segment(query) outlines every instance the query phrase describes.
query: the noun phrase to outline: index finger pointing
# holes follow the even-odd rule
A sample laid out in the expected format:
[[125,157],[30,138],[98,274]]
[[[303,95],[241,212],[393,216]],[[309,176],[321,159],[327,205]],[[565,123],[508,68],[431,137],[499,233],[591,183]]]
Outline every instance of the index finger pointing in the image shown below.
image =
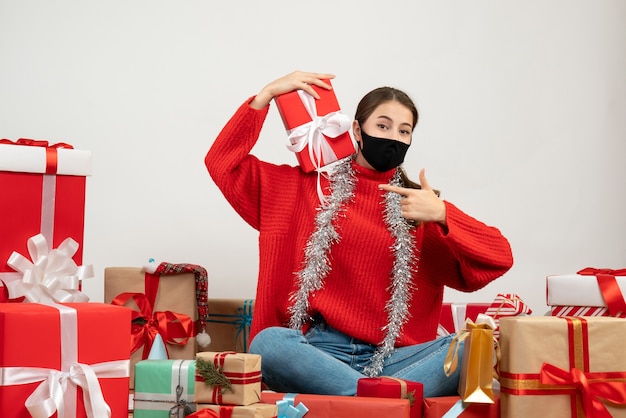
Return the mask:
[[390,185],[388,184],[379,184],[378,187],[381,190],[389,191],[397,193],[402,195],[406,195],[407,193],[407,189],[402,187]]

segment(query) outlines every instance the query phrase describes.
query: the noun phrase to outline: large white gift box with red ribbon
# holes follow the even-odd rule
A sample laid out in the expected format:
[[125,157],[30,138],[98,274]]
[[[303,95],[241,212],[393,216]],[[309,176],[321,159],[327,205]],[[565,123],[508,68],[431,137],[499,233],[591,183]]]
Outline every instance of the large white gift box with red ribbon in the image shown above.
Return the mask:
[[[275,101],[288,134],[289,142],[288,149],[296,153],[301,169],[305,172],[310,172],[318,170],[334,162],[352,155],[356,152],[356,146],[349,133],[351,121],[346,115],[342,113],[335,94],[333,90],[327,90],[313,85],[311,86],[318,94],[321,99],[316,99],[302,90],[293,91],[276,97]],[[325,79],[326,83],[330,84],[330,80]]]
[[626,303],[624,295],[626,295],[626,269],[602,269],[587,267],[574,274],[550,275],[546,277],[546,293],[547,303],[551,308],[551,316],[610,316],[626,318]]
[[129,308],[100,303],[74,303],[46,305],[34,303],[0,303],[0,418],[56,417],[61,418],[105,417],[124,418],[128,417],[130,324],[131,312]]
[[58,248],[68,237],[77,242],[78,247],[72,258],[79,266],[82,262],[86,176],[91,175],[92,165],[91,152],[73,149],[70,145],[64,143],[50,144],[46,141],[37,141],[25,139],[14,141],[3,139],[0,142],[0,189],[2,193],[0,199],[0,281],[5,282],[20,279],[22,274],[14,270],[7,262],[12,253],[28,254],[27,241],[32,237],[42,234],[50,247]]

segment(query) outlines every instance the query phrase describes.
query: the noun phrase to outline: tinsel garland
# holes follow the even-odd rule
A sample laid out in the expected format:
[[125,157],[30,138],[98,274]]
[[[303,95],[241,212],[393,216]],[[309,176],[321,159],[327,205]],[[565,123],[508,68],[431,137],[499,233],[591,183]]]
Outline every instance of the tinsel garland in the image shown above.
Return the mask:
[[348,158],[328,174],[331,192],[329,197],[323,200],[315,219],[315,230],[309,238],[305,247],[305,266],[298,274],[299,288],[292,296],[290,327],[294,329],[298,329],[311,319],[308,313],[309,307],[308,297],[313,292],[322,288],[324,280],[331,268],[328,256],[332,245],[341,239],[334,226],[333,222],[343,210],[344,203],[354,197],[354,191],[356,180],[351,164],[351,158]]
[[[324,280],[330,270],[329,255],[332,245],[339,241],[340,236],[332,224],[344,209],[345,203],[354,198],[354,190],[357,179],[352,168],[351,159],[347,159],[329,174],[330,196],[318,210],[315,222],[316,227],[306,244],[304,268],[298,274],[298,289],[292,296],[290,327],[297,330],[305,323],[311,319],[309,315],[309,295],[323,287]],[[384,339],[377,348],[369,365],[365,367],[363,374],[372,377],[378,376],[382,371],[385,359],[393,352],[395,344],[401,333],[403,325],[408,321],[411,293],[414,289],[412,285],[412,274],[416,268],[415,245],[414,238],[410,233],[411,225],[402,217],[400,200],[402,196],[397,193],[386,192],[385,199],[384,221],[394,240],[391,249],[395,258],[391,274],[390,297],[385,307],[389,320],[382,330],[386,332]],[[389,184],[399,186],[403,184],[398,170]]]

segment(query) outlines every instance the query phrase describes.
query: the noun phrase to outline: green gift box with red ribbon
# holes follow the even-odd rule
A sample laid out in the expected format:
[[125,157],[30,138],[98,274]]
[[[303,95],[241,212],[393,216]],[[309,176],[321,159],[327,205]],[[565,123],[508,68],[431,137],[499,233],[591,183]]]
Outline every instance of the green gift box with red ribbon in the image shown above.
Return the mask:
[[[21,279],[21,275],[8,265],[7,261],[14,251],[21,254],[28,254],[27,243],[28,239],[39,234],[43,235],[51,248],[57,248],[65,239],[70,238],[78,243],[78,249],[72,258],[77,265],[82,265],[86,178],[92,174],[92,156],[90,151],[77,150],[67,143],[51,143],[47,141],[21,138],[17,140],[0,139],[0,189],[2,193],[0,200],[0,230],[2,234],[0,241],[0,281],[5,282]],[[0,294],[0,301],[6,301],[7,296],[3,290]]]

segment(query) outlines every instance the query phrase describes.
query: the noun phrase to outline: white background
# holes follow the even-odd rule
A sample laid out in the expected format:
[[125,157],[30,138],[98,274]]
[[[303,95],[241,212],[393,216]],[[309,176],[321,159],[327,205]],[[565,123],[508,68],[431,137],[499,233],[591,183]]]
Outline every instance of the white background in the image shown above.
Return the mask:
[[[87,183],[84,262],[95,267],[97,276],[83,284],[94,302],[103,298],[103,271],[106,266],[141,266],[151,257],[165,262],[202,264],[209,271],[209,297],[254,297],[258,261],[257,234],[232,211],[208,175],[202,160],[216,135],[237,107],[271,80],[296,69],[335,73],[334,87],[343,111],[352,117],[357,102],[369,89],[388,84],[407,91],[418,104],[421,118],[405,165],[412,178],[425,166],[430,183],[464,211],[500,229],[511,241],[516,265],[504,276],[473,295],[447,291],[446,301],[491,301],[498,292],[517,293],[538,313],[545,314],[545,275],[572,273],[586,266],[617,268],[626,266],[626,163],[626,1],[617,0],[340,1],[278,1],[142,0],[72,1],[0,0],[0,137],[15,139],[23,137],[69,143],[94,153],[94,171]],[[295,156],[285,149],[286,137],[277,111],[273,106],[254,153],[271,162],[296,164]]]

